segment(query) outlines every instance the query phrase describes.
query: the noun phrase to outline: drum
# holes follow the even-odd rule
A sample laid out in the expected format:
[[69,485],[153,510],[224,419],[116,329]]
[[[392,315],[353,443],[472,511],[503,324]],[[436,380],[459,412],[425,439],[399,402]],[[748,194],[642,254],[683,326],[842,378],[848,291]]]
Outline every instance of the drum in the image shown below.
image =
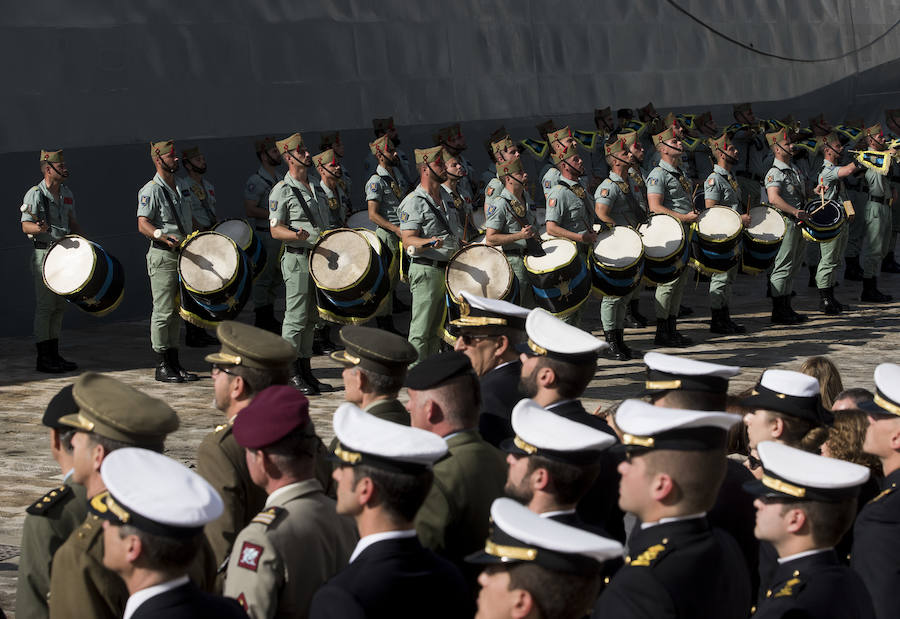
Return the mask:
[[686,240],[684,227],[676,218],[666,214],[655,214],[650,216],[648,223],[642,224],[637,228],[644,245],[644,279],[653,284],[666,284],[678,278],[687,263],[689,246]]
[[598,238],[591,256],[592,288],[596,294],[614,297],[622,297],[632,292],[639,284],[643,273],[644,249],[641,237],[634,229],[624,226],[618,226],[598,233]]
[[375,232],[371,230],[363,228],[359,228],[355,230],[364,236],[369,243],[376,252],[382,263],[383,267],[390,271],[393,256],[389,250],[384,245]]
[[786,224],[784,218],[778,210],[768,206],[758,206],[750,209],[749,213],[751,221],[749,226],[743,231],[741,264],[744,272],[754,274],[766,271],[773,265],[786,231]]
[[325,320],[339,324],[359,324],[371,319],[388,296],[390,285],[389,274],[382,257],[383,247],[379,253],[367,233],[342,228],[328,232],[320,238],[313,248],[309,262],[310,273],[316,286],[318,313]]
[[815,242],[824,242],[835,238],[840,232],[841,226],[844,222],[845,214],[842,204],[834,200],[828,200],[823,203],[820,199],[814,199],[807,203],[804,210],[809,214],[809,221],[801,223],[802,234],[807,240]]
[[543,256],[525,256],[524,261],[527,277],[534,293],[536,305],[558,316],[562,317],[577,311],[587,299],[591,290],[591,282],[585,262],[582,258],[575,243],[567,239],[553,238],[542,242]]
[[224,220],[213,226],[212,230],[231,238],[242,249],[249,259],[252,265],[252,271],[254,280],[266,266],[267,254],[263,243],[251,225],[244,219],[233,218]]
[[124,296],[124,271],[120,262],[104,250],[101,246],[78,235],[68,235],[52,244],[46,254],[42,264],[42,274],[44,283],[49,290],[71,302],[87,313],[99,317],[107,315],[118,307]]
[[714,206],[701,213],[692,227],[695,232],[692,239],[690,265],[703,274],[724,273],[736,266],[740,257],[740,238],[743,227],[740,216],[737,212],[727,206]]
[[347,219],[347,228],[360,229],[367,229],[373,231],[377,230],[377,226],[370,220],[368,211],[358,211],[351,214]]
[[214,328],[222,321],[232,319],[239,315],[250,295],[252,288],[252,262],[232,238],[218,232],[209,231],[191,234],[182,244],[178,260],[178,270],[181,287],[181,304],[179,312],[182,318],[195,325],[207,328]]

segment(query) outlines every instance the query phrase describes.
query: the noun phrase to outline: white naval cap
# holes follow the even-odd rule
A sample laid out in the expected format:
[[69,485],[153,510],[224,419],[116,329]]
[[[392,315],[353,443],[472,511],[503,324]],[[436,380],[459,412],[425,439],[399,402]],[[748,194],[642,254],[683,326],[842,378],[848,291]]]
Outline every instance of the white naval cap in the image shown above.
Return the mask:
[[700,451],[725,447],[727,431],[742,419],[739,415],[723,412],[663,408],[638,400],[631,399],[623,402],[619,407],[615,415],[615,424],[623,434],[622,439],[622,447],[628,449],[639,448]]
[[533,356],[545,356],[575,363],[595,361],[600,351],[609,347],[607,343],[580,329],[568,324],[541,308],[537,308],[530,311],[526,319],[527,342],[517,346],[518,351]]
[[717,393],[727,393],[729,379],[737,375],[740,371],[740,367],[716,364],[688,358],[654,352],[647,352],[642,359],[647,367],[647,376],[645,384],[645,389],[650,392],[674,390],[687,390]]
[[834,458],[830,458],[814,454],[773,441],[763,441],[756,447],[763,467],[763,479],[745,483],[744,487],[747,492],[759,496],[773,496],[816,501],[835,502],[858,496],[860,488],[869,478],[870,472],[868,467]]
[[507,452],[523,456],[535,455],[580,465],[588,465],[596,462],[601,452],[616,444],[616,438],[609,433],[566,418],[546,410],[530,399],[522,399],[512,409],[511,422],[516,437],[505,440],[501,447]]
[[529,310],[515,304],[502,300],[488,298],[476,295],[466,291],[460,291],[460,300],[459,304],[460,318],[451,321],[452,326],[465,327],[492,326],[507,326],[521,330],[525,330],[525,320],[529,314]]
[[118,525],[130,525],[149,533],[168,537],[185,538],[201,533],[204,525],[218,518],[224,511],[223,501],[217,491],[202,477],[182,464],[166,456],[147,449],[130,447],[114,450],[103,461],[99,472],[107,490],[90,499],[90,507],[94,513]]
[[338,441],[333,453],[337,460],[343,465],[368,465],[400,472],[415,472],[429,467],[448,452],[448,448],[444,439],[431,432],[380,419],[350,403],[343,403],[335,412],[333,420],[334,433]]
[[830,425],[833,421],[833,415],[822,407],[819,382],[816,378],[799,372],[775,369],[765,371],[749,396],[740,401],[742,405],[749,408],[769,410],[806,420],[819,425]]
[[596,570],[602,562],[623,555],[623,545],[617,541],[540,516],[514,500],[507,498],[498,498],[492,503],[491,510],[492,527],[483,551],[476,552],[466,558],[467,562],[478,564],[508,564],[524,562],[531,562],[553,571],[582,573],[586,570]]
[[882,363],[876,367],[874,372],[875,392],[873,400],[862,402],[858,405],[860,409],[868,413],[887,415],[900,416],[900,365],[889,363]]

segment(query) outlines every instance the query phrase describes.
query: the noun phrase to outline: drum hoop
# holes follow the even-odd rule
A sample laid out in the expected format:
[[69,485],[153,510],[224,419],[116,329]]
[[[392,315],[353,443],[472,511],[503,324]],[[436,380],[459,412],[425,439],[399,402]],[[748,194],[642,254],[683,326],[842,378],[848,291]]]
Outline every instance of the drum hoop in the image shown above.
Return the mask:
[[[444,269],[444,278],[445,288],[449,296],[454,303],[459,304],[459,300],[450,289],[448,279],[449,269],[456,257],[472,245],[468,245],[456,251],[447,263],[447,265]],[[511,274],[512,275],[508,284],[501,297],[501,299],[506,297],[511,291],[515,278],[515,274],[508,262],[504,253],[493,246],[483,245],[485,247],[499,254],[505,264],[509,266]]]
[[207,291],[200,291],[192,288],[186,284],[181,274],[181,266],[180,262],[181,254],[189,242],[203,235],[215,234],[228,240],[238,252],[238,265],[242,263],[241,259],[242,250],[237,245],[234,240],[226,235],[212,231],[205,231],[203,232],[195,232],[188,236],[181,245],[179,252],[177,269],[179,276],[179,280],[186,290],[201,296],[206,296],[219,293],[230,287],[237,279],[240,272],[240,268],[235,268],[235,272],[228,281],[219,289]]
[[662,258],[656,258],[649,255],[645,253],[644,257],[646,261],[653,262],[653,263],[662,264],[675,258],[682,254],[685,248],[687,240],[687,235],[681,239],[682,241],[679,246],[678,249],[667,256]]
[[572,241],[563,237],[556,237],[552,240],[560,239],[558,240],[564,240],[575,246],[575,252],[572,258],[567,262],[550,269],[540,270],[534,270],[528,266],[527,260],[523,260],[523,265],[527,271],[533,274],[538,275],[555,272],[569,265],[574,261],[580,258],[577,245]]
[[386,303],[391,299],[391,295],[387,294],[370,316],[366,317],[358,317],[340,316],[326,309],[321,307],[317,303],[316,308],[320,317],[330,322],[334,322],[335,324],[354,325],[362,324],[371,321],[373,317],[381,311]]
[[179,315],[181,318],[194,325],[203,328],[207,328],[216,329],[220,322],[207,321],[196,314],[187,310],[180,306],[179,309]]
[[[354,229],[348,228],[336,228],[324,232],[313,247],[309,254],[309,273],[317,287],[323,291],[332,292],[341,292],[349,290],[353,288],[368,275],[375,261],[372,258],[372,254],[377,254],[366,237]],[[340,288],[331,288],[321,285],[315,276],[311,267],[311,258],[322,241],[329,236],[338,231],[348,231],[353,233],[361,238],[370,251],[370,261],[362,275],[353,283],[347,286]]]
[[714,243],[727,243],[738,238],[745,229],[738,213],[729,207],[724,205],[716,205],[711,208],[723,208],[731,211],[738,215],[738,219],[740,223],[738,230],[731,236],[721,239],[716,239],[714,240],[707,237],[703,236],[699,230],[699,220],[691,224],[691,228],[701,240]]
[[[807,227],[802,227],[801,232],[804,238],[811,242],[820,243],[828,242],[834,240],[839,235],[835,235],[828,238],[818,238],[813,235]],[[815,232],[828,232],[825,230],[812,230]]]
[[840,228],[844,223],[846,219],[842,216],[837,223],[829,226],[819,226],[811,225],[811,221],[804,222],[803,228],[808,228],[814,231],[819,232],[829,232]]
[[[67,297],[81,292],[92,280],[97,266],[98,258],[95,244],[83,236],[74,234],[70,234],[52,243],[45,254],[41,264],[41,271],[42,279],[46,288],[59,296]],[[92,251],[92,263],[90,272],[88,276],[78,288],[64,294],[56,293],[49,285],[44,274],[46,261],[52,249],[62,241],[69,238],[73,238],[82,240],[88,244]]]
[[[227,218],[216,223],[213,227],[211,231],[215,232],[221,225],[229,221],[241,221],[245,223],[250,232],[250,235],[246,247],[241,247],[242,250],[247,251],[253,244],[256,231],[246,218]],[[219,234],[223,234],[220,231]]]
[[616,267],[604,264],[596,261],[595,256],[596,255],[594,251],[591,252],[591,257],[592,261],[607,270],[612,271],[624,271],[632,269],[644,259],[644,248],[642,238],[638,231],[630,226],[615,226],[626,228],[633,231],[637,235],[638,239],[641,243],[641,248],[639,256],[631,263],[626,266],[620,267]]
[[[645,260],[655,263],[664,263],[676,257],[681,254],[685,247],[685,245],[689,240],[689,234],[692,230],[692,226],[688,226],[688,230],[684,230],[684,225],[676,218],[666,213],[656,213],[651,216],[650,221],[654,217],[664,216],[673,219],[683,230],[682,241],[677,250],[676,250],[667,256],[662,258],[656,258],[651,256],[646,253],[646,244],[645,247],[644,256]],[[642,241],[643,244],[643,235],[641,235]]]

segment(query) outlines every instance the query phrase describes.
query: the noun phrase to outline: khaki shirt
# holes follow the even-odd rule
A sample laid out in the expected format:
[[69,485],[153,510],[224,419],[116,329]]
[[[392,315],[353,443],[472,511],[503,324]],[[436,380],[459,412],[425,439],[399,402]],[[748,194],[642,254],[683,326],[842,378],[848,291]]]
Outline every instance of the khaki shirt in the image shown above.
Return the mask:
[[593,222],[594,216],[593,210],[583,186],[580,183],[561,177],[559,183],[551,188],[547,195],[546,222],[552,221],[561,227],[571,232],[581,234],[588,232]]
[[608,177],[598,187],[594,194],[595,204],[609,207],[609,215],[617,225],[636,227],[644,221],[644,215],[639,205],[633,188],[630,183],[614,172],[610,172]]
[[321,192],[325,207],[323,210],[324,215],[323,220],[326,221],[326,229],[330,230],[344,227],[349,212],[346,205],[345,197],[345,193],[341,188],[340,183],[336,184],[333,192],[325,185],[324,181],[320,181],[318,188]]
[[[175,177],[176,187],[168,186],[160,175],[156,174],[151,181],[147,182],[138,193],[138,200],[137,217],[145,217],[156,227],[162,230],[163,235],[183,239],[187,237],[192,231],[192,201],[190,188],[183,178]],[[167,199],[166,194],[170,198],[172,207]],[[179,230],[179,222],[183,230]]]
[[190,177],[185,177],[184,182],[190,189],[191,208],[193,219],[196,220],[200,229],[209,229],[217,222],[216,201],[215,189],[213,185],[204,178],[201,179],[202,185],[196,182]]
[[37,223],[41,219],[49,225],[49,231],[33,235],[33,240],[47,243],[61,239],[70,233],[70,220],[75,213],[74,196],[71,190],[64,184],[60,184],[60,201],[57,202],[43,180],[38,185],[34,186],[27,191],[23,199],[23,205],[25,209],[21,214],[20,221]]
[[[258,207],[263,209],[267,208],[267,204],[260,204],[259,202],[263,195],[268,193],[278,182],[278,178],[271,175],[261,164],[258,171],[249,177],[245,185],[244,194],[244,199],[250,201],[256,201]],[[269,222],[265,219],[257,218],[253,218],[254,226],[269,229]]]
[[805,205],[804,182],[799,170],[792,164],[785,163],[777,159],[773,161],[773,166],[768,172],[765,179],[765,187],[779,187],[781,198],[791,206],[798,209],[803,209]]
[[379,165],[375,173],[370,177],[366,186],[366,200],[378,203],[377,212],[391,224],[399,226],[400,222],[398,210],[401,201],[406,192],[406,185],[401,175],[394,176],[387,170]]
[[830,161],[824,159],[823,166],[818,175],[818,183],[824,185],[826,188],[824,196],[826,200],[836,200],[842,203],[849,199],[843,182],[838,173],[839,167]]
[[[440,204],[434,204],[431,197],[420,184],[414,191],[404,198],[399,207],[401,230],[412,230],[417,232],[417,236],[424,238],[438,237],[442,239],[444,244],[440,249],[427,248],[416,255],[418,257],[442,261],[448,261],[459,248],[459,240],[462,234],[462,229],[457,217],[455,208],[446,202],[451,200],[448,193],[441,188],[442,199]],[[443,215],[443,220],[435,215],[435,210]]]
[[683,214],[690,213],[693,209],[691,194],[691,183],[685,174],[665,161],[660,161],[659,165],[652,170],[646,179],[647,193],[661,195],[663,199],[663,206],[668,209]]
[[706,200],[714,200],[716,204],[727,206],[740,213],[743,213],[742,195],[740,187],[733,174],[716,164],[713,171],[708,177],[704,185],[704,196]]
[[[489,201],[486,207],[486,220],[485,227],[492,229],[502,234],[508,234],[521,231],[523,227],[518,220],[536,227],[536,222],[533,212],[527,206],[526,197],[523,193],[523,201],[520,201],[504,187],[501,193],[496,198]],[[519,239],[503,246],[527,249],[527,239]],[[514,216],[512,211],[516,209],[520,211]]]
[[[269,207],[271,218],[276,219],[278,223],[287,225],[299,230],[305,230],[310,236],[305,240],[296,240],[285,241],[286,246],[311,248],[318,240],[320,234],[327,229],[327,221],[323,216],[327,207],[324,201],[324,196],[313,180],[309,179],[309,188],[288,174],[274,186],[269,195]],[[304,199],[312,222],[308,217],[306,211],[296,197],[292,188],[296,188]]]

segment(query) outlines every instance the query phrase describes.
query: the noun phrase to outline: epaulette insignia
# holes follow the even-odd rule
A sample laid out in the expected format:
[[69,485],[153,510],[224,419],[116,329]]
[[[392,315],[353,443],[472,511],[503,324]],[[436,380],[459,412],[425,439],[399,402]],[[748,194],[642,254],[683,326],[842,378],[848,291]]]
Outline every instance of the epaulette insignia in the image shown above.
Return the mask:
[[73,492],[70,486],[64,485],[50,491],[26,509],[27,514],[38,515],[46,513],[49,508],[64,498],[69,496]]
[[649,547],[629,563],[630,566],[650,566],[652,562],[656,560],[659,556],[662,553],[666,550],[666,546],[663,544],[656,544]]
[[782,588],[772,596],[776,598],[783,597],[792,597],[798,593],[803,588],[804,584],[799,578],[793,578],[788,580]]
[[224,423],[226,424],[221,424],[217,426],[216,426],[214,431],[217,433],[222,431],[228,428],[230,424]]
[[251,523],[257,523],[266,525],[268,527],[283,513],[287,511],[283,508],[274,506],[260,512],[252,519]]
[[887,488],[871,499],[868,503],[873,503],[878,501],[884,497],[896,491],[896,486],[892,485],[891,487]]

